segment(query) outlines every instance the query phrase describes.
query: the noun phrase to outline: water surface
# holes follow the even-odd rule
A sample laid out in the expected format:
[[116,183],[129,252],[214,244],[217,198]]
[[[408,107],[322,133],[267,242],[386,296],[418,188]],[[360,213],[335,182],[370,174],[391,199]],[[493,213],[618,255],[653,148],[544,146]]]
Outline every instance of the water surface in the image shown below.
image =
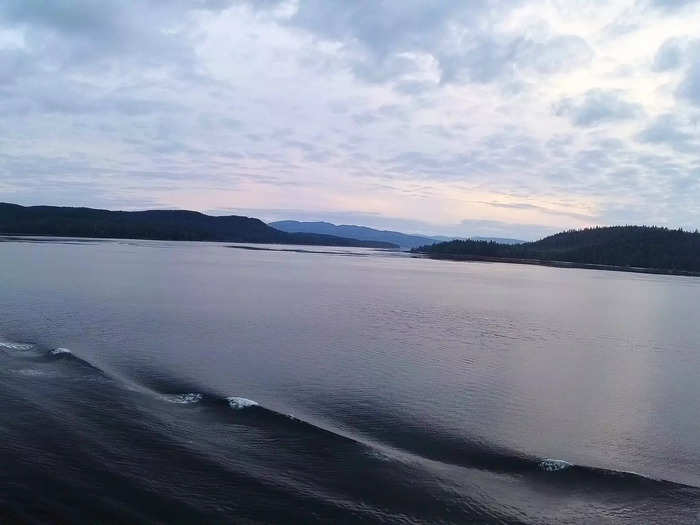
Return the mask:
[[342,248],[252,250],[211,243],[8,239],[0,244],[0,464],[0,519],[25,521],[182,522],[313,522],[460,523],[472,521],[511,523],[696,523],[700,516],[700,352],[700,278],[485,263],[469,263],[418,259],[402,253]]

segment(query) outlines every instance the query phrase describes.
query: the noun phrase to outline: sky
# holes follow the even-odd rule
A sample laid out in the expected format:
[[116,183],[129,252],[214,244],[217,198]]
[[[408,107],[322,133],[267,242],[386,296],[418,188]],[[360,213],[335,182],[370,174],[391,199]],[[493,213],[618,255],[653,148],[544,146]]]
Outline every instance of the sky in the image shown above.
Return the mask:
[[532,240],[563,229],[612,224],[653,224],[690,229],[700,228],[700,2],[691,0],[586,1],[464,0],[290,0],[1,0],[0,5],[0,202],[130,209],[191,209],[213,214],[242,214],[267,219],[324,220],[426,234],[507,236]]

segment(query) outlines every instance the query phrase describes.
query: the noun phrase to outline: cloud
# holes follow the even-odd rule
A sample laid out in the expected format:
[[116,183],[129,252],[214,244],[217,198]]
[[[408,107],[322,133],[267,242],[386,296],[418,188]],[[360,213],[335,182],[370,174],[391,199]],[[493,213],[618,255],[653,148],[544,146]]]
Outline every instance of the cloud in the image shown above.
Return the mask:
[[550,226],[538,224],[517,223],[504,221],[492,220],[478,220],[468,219],[461,222],[462,229],[467,232],[467,236],[499,237],[506,238],[515,238],[527,241],[534,241],[555,233],[559,230]]
[[592,51],[585,41],[579,37],[570,35],[559,35],[538,40],[505,34],[477,38],[470,42],[463,43],[464,48],[458,47],[451,51],[445,51],[438,55],[442,74],[442,82],[460,81],[491,82],[504,77],[514,77],[520,70],[548,74],[570,71],[588,63],[592,56]]
[[[273,210],[311,216],[428,233],[529,236],[593,221],[652,219],[669,225],[691,223],[700,203],[698,139],[700,46],[691,36],[700,24],[700,13],[686,2],[551,2],[546,5],[528,0],[450,0],[431,4],[421,1],[261,0],[124,0],[49,2],[36,0],[7,0],[0,3],[0,199],[26,203],[91,204],[124,207]],[[522,217],[537,217],[520,232],[514,224]]]
[[582,127],[594,126],[602,124],[632,119],[643,115],[643,107],[639,104],[627,102],[619,91],[606,91],[599,89],[593,89],[588,91],[578,100],[568,97],[561,100],[555,106],[555,114],[559,116],[568,116],[574,125]]
[[655,57],[653,66],[655,71],[668,71],[680,68],[684,61],[685,50],[687,42],[683,39],[676,38],[672,38],[665,41],[658,51]]
[[655,71],[664,72],[682,70],[683,76],[676,91],[676,95],[679,100],[700,106],[700,39],[690,40],[686,38],[670,38],[664,42],[657,52],[652,66]]
[[692,142],[698,137],[697,126],[689,122],[685,121],[673,114],[665,114],[658,117],[638,135],[638,140],[644,143],[659,144],[666,145],[678,151],[685,152],[697,151],[698,145]]
[[679,86],[676,94],[681,98],[696,106],[700,106],[700,63],[696,60],[689,69]]
[[493,207],[520,210],[534,211],[548,215],[573,218],[579,220],[591,222],[597,220],[597,216],[570,211],[562,210],[558,210],[542,206],[529,203],[516,202],[512,203],[492,202],[483,202],[481,203]]
[[651,0],[651,5],[664,9],[669,10],[676,10],[684,8],[688,6],[697,5],[699,0]]
[[[575,35],[545,33],[536,37],[497,29],[501,18],[519,7],[523,2],[519,0],[499,0],[489,3],[472,0],[449,0],[435,4],[410,0],[406,2],[374,2],[370,0],[347,2],[340,0],[307,0],[298,3],[298,8],[288,20],[289,25],[306,30],[317,38],[341,43],[350,56],[354,73],[364,80],[372,82],[384,82],[404,76],[425,73],[425,59],[434,61],[437,76],[442,83],[473,81],[478,82],[491,82],[501,77],[514,75],[518,69],[531,70],[544,74],[569,71],[589,62],[593,54],[585,40]],[[405,93],[420,84],[401,84]]]

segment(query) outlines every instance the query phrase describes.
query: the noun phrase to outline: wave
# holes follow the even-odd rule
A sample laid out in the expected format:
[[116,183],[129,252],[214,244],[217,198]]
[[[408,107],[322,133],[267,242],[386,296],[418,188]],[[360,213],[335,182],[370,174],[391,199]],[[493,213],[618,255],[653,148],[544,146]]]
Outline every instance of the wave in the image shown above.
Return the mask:
[[[169,392],[140,385],[139,390],[163,401],[176,405],[195,405],[212,409],[214,417],[235,418],[236,423],[263,427],[270,426],[286,432],[311,433],[319,439],[341,440],[363,446],[366,450],[396,459],[403,455],[459,467],[520,476],[538,483],[544,483],[567,488],[581,485],[612,488],[618,490],[658,487],[674,487],[699,488],[675,482],[657,479],[637,473],[575,464],[563,459],[532,456],[478,442],[471,442],[434,431],[429,433],[412,429],[409,424],[396,426],[385,433],[366,436],[342,433],[266,407],[251,399],[240,396],[221,396],[192,385],[178,392],[176,385],[170,384]],[[118,385],[133,390],[127,382],[109,376],[100,368],[63,347],[57,347],[34,357],[23,352],[18,358],[24,362],[28,359],[63,364],[89,370],[111,379]],[[34,344],[2,341],[0,347],[16,350],[40,350]],[[52,371],[28,367],[12,370],[20,375],[33,376],[52,375]]]
[[255,406],[259,406],[260,405],[256,402],[247,398],[231,396],[226,398],[230,407],[234,409],[243,409]]
[[572,467],[572,464],[566,461],[557,459],[545,458],[539,462],[538,467],[542,470],[548,472],[555,472],[563,470]]
[[227,248],[231,248],[243,250],[254,251],[290,252],[296,253],[315,254],[319,254],[356,257],[368,257],[370,254],[365,253],[335,250],[314,250],[298,248],[275,248],[241,245],[228,245]]
[[71,350],[62,347],[58,347],[49,351],[46,355],[51,361],[60,361],[80,369],[87,370],[93,373],[98,374],[106,378],[110,376],[106,373],[103,369],[87,360],[74,354]]
[[[575,464],[562,459],[532,457],[515,452],[501,450],[484,445],[469,445],[470,461],[437,461],[463,467],[522,476],[527,476],[536,481],[560,485],[564,488],[569,484],[576,485],[583,481],[602,486],[633,489],[655,486],[662,487],[699,488],[684,484],[655,478],[637,473]],[[261,423],[274,421],[278,424],[289,425],[301,432],[308,432],[361,445],[369,452],[378,453],[387,458],[387,449],[383,444],[333,431],[288,414],[281,413],[266,407],[251,399],[236,396],[220,397],[198,393],[166,395],[167,401],[180,404],[201,403],[206,406],[221,408],[225,406],[238,412],[245,412]],[[430,460],[437,460],[429,455],[423,455],[412,450],[399,448],[399,451]],[[455,447],[455,452],[459,453],[459,447]]]

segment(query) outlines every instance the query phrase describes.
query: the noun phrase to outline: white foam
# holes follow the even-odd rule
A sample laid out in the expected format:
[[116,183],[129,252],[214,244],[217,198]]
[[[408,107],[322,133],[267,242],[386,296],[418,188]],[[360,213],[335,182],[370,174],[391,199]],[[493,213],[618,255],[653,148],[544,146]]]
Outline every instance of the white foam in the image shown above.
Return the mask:
[[163,394],[162,398],[167,401],[172,403],[183,404],[191,404],[199,402],[204,396],[200,393],[182,393],[184,394],[164,395]]
[[230,407],[234,409],[242,409],[254,406],[258,406],[258,403],[252,400],[246,398],[238,397],[226,397]]
[[44,371],[33,369],[20,369],[18,370],[14,370],[16,373],[24,376],[28,376],[33,377],[46,375]]
[[573,465],[566,461],[557,459],[545,458],[538,465],[539,469],[549,472],[560,471],[571,467]]
[[0,348],[4,348],[12,350],[18,350],[23,351],[32,349],[34,346],[33,344],[19,343],[8,342],[4,341],[0,341]]
[[51,354],[53,355],[68,354],[72,354],[72,353],[69,349],[65,348],[60,348],[60,347],[50,351]]

